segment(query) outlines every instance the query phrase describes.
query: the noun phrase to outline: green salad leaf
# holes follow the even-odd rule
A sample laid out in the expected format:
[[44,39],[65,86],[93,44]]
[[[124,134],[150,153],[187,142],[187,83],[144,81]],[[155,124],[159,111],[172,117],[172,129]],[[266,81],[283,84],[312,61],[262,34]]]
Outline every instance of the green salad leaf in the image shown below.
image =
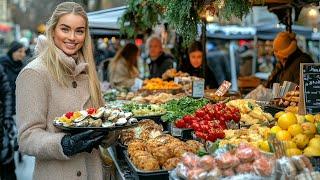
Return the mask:
[[201,99],[196,99],[189,97],[184,97],[178,100],[172,100],[163,105],[163,106],[166,111],[166,115],[162,116],[162,120],[166,122],[173,122],[177,120],[178,119],[180,119],[186,115],[191,114],[193,114],[196,110],[201,108],[205,105],[209,103],[209,101],[208,100],[203,98]]

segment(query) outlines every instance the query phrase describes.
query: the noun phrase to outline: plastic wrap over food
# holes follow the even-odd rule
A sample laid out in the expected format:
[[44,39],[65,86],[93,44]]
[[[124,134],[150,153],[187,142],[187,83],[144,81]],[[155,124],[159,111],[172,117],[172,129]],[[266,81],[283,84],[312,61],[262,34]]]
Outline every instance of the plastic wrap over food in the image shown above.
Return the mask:
[[253,172],[253,164],[251,163],[242,163],[235,168],[235,169],[238,174],[242,174],[249,173]]
[[237,158],[234,154],[233,156],[230,152],[226,152],[228,153],[221,154],[216,157],[216,161],[219,168],[223,169],[227,169],[228,168],[237,166],[240,162],[239,158]]
[[182,162],[187,168],[191,169],[196,168],[200,166],[200,158],[196,155],[192,153],[185,153],[182,158]]
[[276,167],[277,179],[285,178],[286,179],[294,179],[297,174],[297,171],[295,166],[291,159],[286,157],[282,157],[282,158],[277,160]]
[[214,169],[215,166],[216,168],[216,163],[214,157],[210,155],[206,155],[200,158],[200,164],[199,162],[200,167],[206,170],[207,171],[211,171],[209,170]]
[[222,175],[225,177],[234,176],[235,174],[234,170],[232,169],[234,168],[230,168],[222,170]]
[[178,164],[175,170],[176,171],[176,175],[184,179],[186,179],[188,175],[188,168],[182,163],[178,163]]
[[273,160],[265,157],[264,156],[260,156],[259,158],[255,160],[253,164],[253,168],[256,174],[262,176],[271,176],[274,171],[274,164],[275,164]]
[[207,179],[205,180],[216,180],[220,179],[220,178],[222,175],[222,173],[220,169],[216,167],[217,168],[215,168],[208,173],[207,175]]
[[188,180],[205,180],[207,176],[207,171],[205,171],[205,170],[201,168],[196,168],[198,169],[193,169],[188,171]]
[[243,146],[243,145],[241,146],[237,149],[235,154],[239,159],[242,163],[248,162],[252,162],[253,161],[255,157],[254,156],[254,152],[253,148],[247,146]]

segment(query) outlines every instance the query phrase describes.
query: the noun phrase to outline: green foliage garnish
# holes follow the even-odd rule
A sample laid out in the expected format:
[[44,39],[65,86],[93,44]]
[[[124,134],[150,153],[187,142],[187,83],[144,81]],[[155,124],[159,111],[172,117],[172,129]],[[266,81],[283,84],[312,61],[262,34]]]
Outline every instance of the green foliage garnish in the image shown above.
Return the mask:
[[162,116],[162,120],[168,122],[173,122],[178,119],[180,119],[186,115],[191,114],[192,114],[198,109],[199,109],[210,102],[206,99],[194,99],[190,97],[184,97],[178,100],[172,100],[168,102],[163,106],[167,113],[165,114],[167,115]]

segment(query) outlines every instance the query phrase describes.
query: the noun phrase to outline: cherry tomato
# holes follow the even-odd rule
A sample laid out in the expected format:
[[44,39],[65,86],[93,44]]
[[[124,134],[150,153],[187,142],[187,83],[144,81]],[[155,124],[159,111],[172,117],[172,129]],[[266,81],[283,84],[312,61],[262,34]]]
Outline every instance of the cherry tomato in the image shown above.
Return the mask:
[[196,131],[200,131],[201,129],[200,125],[198,123],[194,123],[193,125],[192,123],[192,129],[194,129]]
[[184,120],[182,119],[177,121],[176,120],[175,124],[177,128],[185,128],[186,126],[186,124]]
[[209,122],[207,121],[211,121],[213,119],[207,114],[203,116],[203,120]]
[[205,111],[204,111],[200,109],[196,111],[196,116],[199,118],[203,117],[205,115]]
[[187,123],[192,123],[192,121],[194,117],[190,115],[187,115],[183,117],[183,120]]
[[202,138],[203,139],[204,138],[204,134],[202,132],[198,131],[196,131],[195,134],[198,138]]
[[74,112],[68,112],[65,114],[65,118],[66,117],[69,119],[73,116]]
[[96,109],[94,108],[89,108],[88,110],[87,108],[87,113],[91,115],[95,113],[96,113]]

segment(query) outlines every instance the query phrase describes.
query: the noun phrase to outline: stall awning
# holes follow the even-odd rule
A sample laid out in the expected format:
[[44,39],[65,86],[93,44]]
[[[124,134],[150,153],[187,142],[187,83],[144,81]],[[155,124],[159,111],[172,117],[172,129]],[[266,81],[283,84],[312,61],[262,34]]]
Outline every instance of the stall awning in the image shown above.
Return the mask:
[[122,16],[126,9],[126,6],[122,6],[120,7],[103,10],[91,12],[86,15],[88,15],[89,23],[89,27],[91,31],[91,34],[96,35],[119,35],[119,30],[120,28],[118,23],[118,19]]

